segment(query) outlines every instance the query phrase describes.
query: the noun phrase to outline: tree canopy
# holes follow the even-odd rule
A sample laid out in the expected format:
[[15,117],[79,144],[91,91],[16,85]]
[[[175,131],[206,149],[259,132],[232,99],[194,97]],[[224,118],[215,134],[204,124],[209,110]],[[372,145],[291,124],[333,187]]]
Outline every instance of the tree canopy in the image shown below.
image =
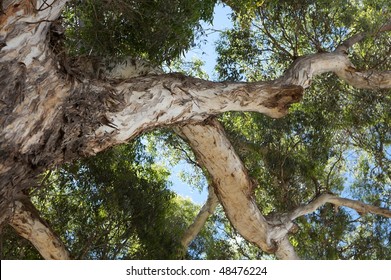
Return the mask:
[[66,29],[67,49],[70,53],[115,57],[128,56],[135,57],[142,57],[156,63],[160,63],[170,61],[178,57],[193,46],[196,37],[201,35],[202,31],[200,21],[211,22],[213,14],[213,7],[217,0],[208,0],[186,1],[180,0],[146,1],[142,0],[130,1],[109,1],[105,0],[93,1],[79,1],[75,0],[70,2],[63,14]]
[[[391,71],[390,6],[387,0],[365,1],[338,0],[262,1],[171,0],[71,1],[10,1],[2,1],[0,44],[0,92],[1,205],[2,225],[10,224],[16,231],[6,226],[2,232],[2,259],[39,258],[37,251],[17,235],[29,239],[44,258],[107,259],[248,259],[271,258],[338,259],[391,259]],[[201,61],[183,62],[183,54],[196,45],[205,33],[202,22],[212,23],[215,4],[229,6],[232,10],[233,29],[222,31],[216,49],[218,56],[216,69],[218,81],[209,83]],[[210,193],[202,208],[176,195],[169,187],[169,169],[158,162],[162,155],[175,163],[183,159],[195,168],[187,179]],[[55,256],[57,248],[47,249],[44,241],[26,234],[38,224],[64,249],[64,255]],[[139,73],[138,78],[128,74],[128,67]],[[36,219],[23,221],[26,213]]]
[[[324,192],[331,192],[340,196],[346,196],[389,209],[390,195],[390,143],[391,129],[389,89],[376,91],[358,90],[336,80],[334,76],[328,75],[314,81],[306,93],[302,102],[291,107],[290,112],[285,118],[274,120],[255,113],[230,113],[222,116],[221,120],[229,134],[231,140],[244,160],[252,178],[256,178],[258,186],[269,186],[256,191],[258,202],[268,212],[283,212],[297,207]],[[316,52],[330,52],[337,45],[358,30],[368,32],[387,18],[388,4],[383,1],[353,4],[349,1],[337,1],[335,6],[328,1],[299,1],[294,4],[281,1],[277,3],[267,2],[255,12],[250,24],[237,24],[234,29],[225,32],[217,48],[220,55],[217,68],[221,79],[240,80],[248,81],[278,77],[285,68],[299,56]],[[345,208],[335,209],[328,204],[299,222],[299,227],[305,229],[295,236],[300,255],[309,258],[341,259],[360,258],[390,258],[390,220],[385,218],[376,221],[370,216],[355,213]],[[381,65],[381,69],[389,69],[390,36],[386,34],[357,47],[351,54],[357,68],[372,69]],[[362,245],[351,250],[351,243]],[[371,186],[369,191],[362,185]],[[366,235],[361,231],[366,227]]]

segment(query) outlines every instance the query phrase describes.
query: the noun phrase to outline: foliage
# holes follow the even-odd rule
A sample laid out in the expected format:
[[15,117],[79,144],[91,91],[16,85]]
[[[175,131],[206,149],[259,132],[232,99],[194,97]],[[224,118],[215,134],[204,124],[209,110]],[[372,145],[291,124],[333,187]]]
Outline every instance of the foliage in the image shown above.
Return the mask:
[[164,61],[169,61],[178,57],[193,46],[195,38],[203,32],[200,24],[201,20],[211,22],[215,0],[198,0],[194,1],[184,0],[123,0],[119,1],[97,0],[72,0],[63,15],[66,28],[67,47],[72,53],[94,55],[143,57],[158,64]]
[[2,261],[7,259],[12,260],[21,260],[25,259],[30,260],[41,260],[42,257],[29,241],[18,236],[13,229],[8,225],[2,229],[1,234],[1,238],[0,240],[1,244],[0,257]]
[[185,229],[188,222],[179,210],[173,210],[181,206],[174,200],[174,193],[167,189],[167,180],[168,172],[155,165],[152,158],[142,151],[143,144],[138,141],[128,145],[124,145],[100,154],[93,158],[89,158],[63,167],[51,172],[44,183],[46,187],[38,190],[32,194],[35,205],[41,212],[44,218],[50,221],[56,232],[63,238],[74,259],[166,259],[175,258],[179,248],[178,234]]
[[[252,13],[246,13],[248,24],[242,24],[240,20],[235,24],[234,29],[226,31],[217,47],[219,54],[217,69],[221,79],[250,81],[270,79],[280,75],[298,56],[319,52],[331,51],[346,38],[360,31],[375,32],[383,24],[389,20],[391,11],[386,1],[363,1],[337,0],[330,5],[330,1],[300,0],[302,1],[264,1],[260,6],[252,6]],[[373,40],[363,47],[365,48],[355,54],[367,55],[362,61],[369,63],[368,59],[372,54],[372,60],[378,61],[379,57],[384,57],[391,50],[386,46],[390,46],[389,36],[385,35],[378,38],[379,44],[373,44]],[[374,50],[378,48],[376,57]],[[368,48],[372,49],[368,53]]]
[[[130,144],[119,146],[90,158],[66,165],[45,174],[42,187],[31,193],[32,199],[44,219],[49,221],[55,231],[62,239],[69,250],[73,259],[173,259],[182,258],[180,243],[181,236],[194,219],[201,207],[188,200],[180,197],[169,190],[168,171],[156,163],[157,157],[148,153],[144,144],[146,136]],[[230,238],[226,238],[216,225],[230,226],[221,209],[212,216],[203,230],[191,244],[184,258],[189,259],[232,259],[241,257],[232,248]],[[37,251],[25,240],[17,236],[8,226],[3,232],[2,259],[42,259]],[[149,141],[155,138],[150,134]],[[170,151],[175,152],[174,145]]]
[[[302,204],[310,201],[321,193],[331,192],[383,207],[389,207],[391,191],[390,170],[391,151],[390,140],[391,123],[389,90],[371,92],[353,89],[340,82],[332,75],[326,75],[315,81],[306,92],[302,103],[293,105],[288,116],[276,120],[254,113],[226,113],[220,117],[233,143],[259,187],[255,191],[258,204],[264,213],[289,211]],[[390,17],[389,6],[383,1],[365,2],[340,0],[333,2],[304,0],[293,3],[289,1],[265,1],[244,24],[242,17],[232,30],[226,31],[217,47],[219,57],[216,69],[223,80],[234,80],[253,81],[278,77],[296,57],[315,52],[331,51],[342,41],[358,31],[373,32]],[[291,237],[291,242],[296,246],[300,256],[310,259],[390,259],[390,220],[383,218],[358,214],[351,210],[334,208],[328,204],[314,213],[298,220],[299,233]],[[366,41],[353,49],[352,59],[360,69],[389,69],[391,65],[389,58],[390,37],[385,35]],[[357,159],[353,160],[352,153]]]

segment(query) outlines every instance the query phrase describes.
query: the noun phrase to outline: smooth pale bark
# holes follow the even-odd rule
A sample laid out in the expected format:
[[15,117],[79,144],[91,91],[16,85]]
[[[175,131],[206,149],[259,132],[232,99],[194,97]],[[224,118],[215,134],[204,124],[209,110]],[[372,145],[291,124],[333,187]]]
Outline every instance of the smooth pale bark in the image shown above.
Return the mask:
[[343,206],[353,209],[360,214],[365,214],[369,213],[383,216],[391,219],[391,210],[386,208],[379,207],[367,204],[360,201],[349,199],[343,198],[327,193],[321,195],[308,204],[297,208],[288,215],[290,220],[294,221],[293,220],[301,216],[311,213],[315,211],[326,203],[330,203],[338,207]]
[[246,240],[256,245],[265,252],[274,253],[278,252],[277,257],[297,259],[298,257],[289,242],[286,242],[287,235],[294,226],[293,223],[280,224],[275,222],[275,218],[268,220],[262,215],[254,199],[253,192],[253,184],[241,160],[234,150],[234,148],[226,137],[223,128],[216,119],[211,119],[201,124],[191,124],[185,125],[180,128],[180,135],[185,138],[195,153],[198,161],[206,168],[214,183],[215,192],[220,202],[224,208],[226,214],[232,224]]
[[245,239],[257,245],[263,250],[267,252],[275,252],[274,244],[269,241],[267,236],[268,230],[268,225],[266,220],[261,214],[253,198],[253,186],[245,168],[228,139],[226,137],[223,129],[216,120],[209,120],[208,123],[193,125],[186,125],[181,127],[181,134],[189,144],[194,152],[198,160],[207,170],[215,184],[215,191],[217,196],[225,211],[227,216],[233,225]]
[[30,241],[39,252],[45,260],[65,260],[69,259],[69,254],[62,241],[54,232],[48,224],[44,220],[40,218],[38,211],[27,197],[20,197],[14,201],[13,215],[10,220],[9,223],[19,235]]
[[278,244],[277,245],[277,249],[275,253],[276,257],[281,260],[300,260],[300,258],[297,254],[292,244],[290,243],[288,235],[285,235],[285,237],[279,240]]
[[214,212],[219,202],[217,197],[214,192],[214,188],[209,186],[208,192],[208,196],[207,200],[200,210],[198,214],[193,222],[187,229],[184,233],[181,239],[181,244],[185,251],[189,245],[199,233],[204,226],[207,220]]

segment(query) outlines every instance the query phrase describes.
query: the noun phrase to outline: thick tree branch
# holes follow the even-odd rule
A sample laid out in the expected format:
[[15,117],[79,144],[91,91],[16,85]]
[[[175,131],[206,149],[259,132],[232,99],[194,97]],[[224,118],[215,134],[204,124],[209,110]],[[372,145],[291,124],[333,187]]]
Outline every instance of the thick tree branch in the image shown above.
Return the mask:
[[[111,124],[102,126],[94,132],[94,137],[99,140],[101,136],[110,134],[110,141],[116,141],[122,143],[149,128],[153,128],[157,126],[178,124],[184,122],[197,122],[205,120],[208,116],[212,116],[226,111],[256,111],[274,117],[283,117],[288,111],[289,105],[300,100],[302,93],[302,86],[277,85],[266,82],[253,83],[249,84],[243,83],[215,83],[188,77],[178,74],[167,74],[158,76],[138,77],[110,88],[114,96],[121,96],[122,102],[115,112],[106,112],[105,116]],[[104,88],[100,85],[94,84],[89,88],[99,91],[98,95],[104,95],[103,90],[107,93],[108,87]]]
[[391,71],[377,71],[373,70],[363,71],[358,71],[353,67],[351,67],[344,70],[345,71],[339,71],[335,73],[343,80],[349,84],[357,88],[366,89],[387,89],[391,88]]
[[301,85],[304,89],[309,87],[313,78],[324,73],[335,73],[340,78],[349,84],[356,88],[371,89],[387,89],[391,88],[391,71],[358,71],[350,61],[346,54],[337,52],[330,53],[321,53],[304,56],[296,60],[291,67],[287,70],[283,76],[275,81],[279,84]]
[[252,185],[245,168],[226,137],[223,129],[219,123],[215,120],[209,120],[208,124],[200,125],[186,125],[181,128],[181,133],[186,139],[195,153],[198,160],[208,171],[212,179],[215,183],[215,191],[229,219],[233,225],[245,239],[257,245],[263,250],[267,252],[275,252],[274,244],[267,241],[268,225],[265,218],[261,214],[255,202],[252,197]]
[[255,244],[265,252],[274,253],[278,251],[278,256],[282,258],[298,258],[291,245],[284,240],[294,224],[282,224],[278,222],[274,224],[266,219],[261,213],[253,197],[253,186],[246,169],[229,141],[226,137],[223,129],[216,119],[210,119],[206,123],[194,125],[190,124],[180,127],[181,132],[180,135],[186,139],[195,153],[197,159],[207,170],[213,181],[216,194],[226,213],[228,218],[232,224],[243,237],[248,241]]
[[9,224],[14,228],[19,235],[29,240],[40,253],[44,259],[51,260],[65,260],[69,259],[69,253],[61,240],[44,220],[40,218],[38,211],[27,197],[21,196],[14,203],[13,215],[10,220]]
[[343,198],[338,197],[334,195],[326,193],[327,194],[323,194],[308,204],[297,208],[289,214],[288,213],[289,218],[288,219],[292,221],[301,216],[312,213],[325,204],[329,203],[333,204],[337,206],[343,206],[348,207],[355,210],[360,214],[364,214],[368,213],[380,215],[391,219],[391,210],[384,208],[378,207],[354,200]]

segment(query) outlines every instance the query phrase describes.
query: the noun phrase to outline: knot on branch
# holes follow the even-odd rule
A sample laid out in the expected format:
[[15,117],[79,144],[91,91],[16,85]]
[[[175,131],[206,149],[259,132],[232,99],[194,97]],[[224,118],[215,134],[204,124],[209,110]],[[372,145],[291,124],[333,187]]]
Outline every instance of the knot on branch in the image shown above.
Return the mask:
[[281,117],[287,114],[289,108],[293,103],[297,103],[302,99],[303,95],[304,87],[297,85],[284,85],[280,87],[273,90],[269,98],[263,101],[263,105],[268,108],[275,108],[280,114]]
[[268,236],[268,243],[272,244],[276,244],[281,240],[285,238],[289,234],[293,234],[297,233],[299,229],[298,225],[293,222],[290,218],[290,215],[286,213],[270,213],[269,215],[265,216],[267,222],[270,228]]

